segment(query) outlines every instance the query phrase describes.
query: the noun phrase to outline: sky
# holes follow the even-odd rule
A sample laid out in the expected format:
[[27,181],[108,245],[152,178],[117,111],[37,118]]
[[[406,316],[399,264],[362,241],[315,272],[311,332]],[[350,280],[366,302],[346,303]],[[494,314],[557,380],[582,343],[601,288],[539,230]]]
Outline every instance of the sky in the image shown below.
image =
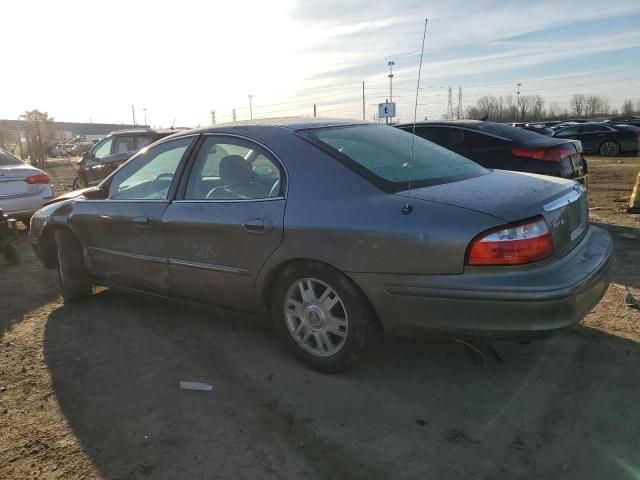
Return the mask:
[[522,95],[539,94],[548,100],[565,106],[573,93],[606,95],[618,109],[626,97],[640,102],[640,2],[636,0],[542,0],[532,1],[454,0],[297,0],[119,1],[23,0],[4,2],[0,40],[5,49],[0,94],[0,118],[16,118],[24,111],[36,108],[49,113],[55,120],[131,123],[134,104],[137,122],[163,127],[209,125],[213,109],[218,123],[231,121],[234,107],[238,121],[250,118],[249,94],[252,98],[253,118],[312,115],[315,102],[318,116],[362,118],[362,81],[365,85],[365,116],[371,121],[378,105],[389,97],[388,61],[394,61],[393,95],[400,122],[413,120],[421,42],[426,17],[428,21],[417,114],[418,118],[439,119],[446,112],[448,87],[454,88],[454,106],[461,86],[466,107],[483,95],[514,95],[520,82]]

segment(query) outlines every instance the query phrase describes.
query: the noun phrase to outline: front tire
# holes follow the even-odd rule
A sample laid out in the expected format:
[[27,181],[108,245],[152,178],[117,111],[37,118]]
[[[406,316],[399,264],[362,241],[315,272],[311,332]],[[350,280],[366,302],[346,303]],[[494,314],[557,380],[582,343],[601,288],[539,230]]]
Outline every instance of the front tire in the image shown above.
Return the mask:
[[361,291],[345,275],[328,265],[312,262],[301,262],[285,267],[274,287],[271,308],[274,325],[279,335],[294,355],[312,368],[325,373],[335,373],[344,371],[354,366],[370,348],[378,332],[373,310]]
[[58,256],[57,269],[60,287],[62,296],[65,302],[72,302],[89,296],[93,293],[91,279],[84,265],[84,257],[82,246],[76,236],[71,231],[64,229],[55,231],[55,236]]
[[607,156],[617,156],[620,152],[620,146],[617,142],[612,140],[604,141],[600,146],[599,151],[600,155]]

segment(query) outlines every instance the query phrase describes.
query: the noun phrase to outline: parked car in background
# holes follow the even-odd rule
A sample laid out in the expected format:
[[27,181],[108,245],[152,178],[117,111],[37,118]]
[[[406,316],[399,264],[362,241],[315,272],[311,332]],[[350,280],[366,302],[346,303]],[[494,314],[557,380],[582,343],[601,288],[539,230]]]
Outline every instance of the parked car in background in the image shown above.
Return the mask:
[[[487,168],[501,169],[549,175],[575,180],[586,185],[587,165],[578,145],[568,140],[562,140],[502,124],[492,122],[470,121],[428,122],[417,123],[415,129],[416,135],[433,142],[470,159]],[[397,127],[409,132],[413,131],[413,124],[404,124]]]
[[538,133],[543,135],[550,136],[553,134],[553,129],[547,127],[541,124],[533,123],[528,123],[521,126],[517,127],[520,128]]
[[638,151],[640,136],[635,129],[603,122],[589,122],[587,123],[565,126],[555,130],[554,134],[554,138],[559,139],[570,139],[579,140],[582,144],[585,153],[595,153],[606,156],[612,156],[627,152],[634,152]]
[[54,146],[54,147],[50,149],[49,154],[50,156],[55,158],[58,157],[66,157],[70,155],[70,151],[71,147],[61,143],[59,143]]
[[21,220],[28,226],[31,215],[45,203],[53,198],[53,189],[48,175],[41,170],[27,164],[18,158],[0,148],[0,208],[11,217]]
[[82,159],[78,164],[78,174],[73,184],[73,189],[96,185],[141,149],[160,139],[180,131],[176,129],[155,130],[151,129],[132,129],[126,130],[114,131],[91,147],[89,151],[84,154]]
[[[92,295],[93,285],[103,285],[270,314],[277,331],[294,354],[318,370],[333,372],[351,367],[364,354],[379,331],[399,334],[431,329],[531,335],[570,326],[580,321],[602,297],[609,283],[613,241],[606,231],[589,224],[586,188],[571,181],[516,172],[489,170],[447,149],[389,126],[352,121],[288,119],[216,127],[179,133],[139,153],[96,187],[69,193],[41,209],[33,218],[29,240],[46,268],[57,268],[63,299],[71,301]],[[543,136],[518,130],[546,141]]]
[[613,117],[605,121],[605,123],[612,124],[622,124],[631,125],[635,126],[640,127],[640,117],[631,116],[627,117]]

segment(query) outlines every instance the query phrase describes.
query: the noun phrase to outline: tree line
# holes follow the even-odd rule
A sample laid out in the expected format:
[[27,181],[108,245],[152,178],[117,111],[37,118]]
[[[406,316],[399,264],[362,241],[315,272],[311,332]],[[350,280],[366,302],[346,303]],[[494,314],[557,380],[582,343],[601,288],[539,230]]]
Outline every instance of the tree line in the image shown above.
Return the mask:
[[563,120],[569,118],[595,119],[622,115],[625,116],[640,115],[640,101],[635,102],[631,99],[625,99],[620,109],[612,108],[608,97],[599,95],[574,94],[571,98],[568,106],[562,106],[556,102],[547,102],[541,95],[521,95],[518,99],[515,95],[497,96],[488,95],[480,97],[475,104],[466,108],[465,117],[469,119],[485,119],[497,122],[524,122],[554,120]]

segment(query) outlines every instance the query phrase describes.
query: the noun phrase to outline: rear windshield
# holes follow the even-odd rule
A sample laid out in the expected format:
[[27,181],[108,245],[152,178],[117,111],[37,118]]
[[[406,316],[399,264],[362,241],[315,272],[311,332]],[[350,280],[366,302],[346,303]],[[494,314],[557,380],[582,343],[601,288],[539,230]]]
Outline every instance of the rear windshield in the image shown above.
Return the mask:
[[19,159],[8,152],[4,150],[0,149],[0,166],[16,165],[20,165],[24,163]]
[[413,135],[400,129],[378,125],[355,125],[350,126],[303,130],[301,134],[348,166],[385,190],[392,191],[401,191],[407,189],[409,180],[414,187],[420,187],[451,182],[483,175],[489,171],[470,160],[440,146],[419,137],[415,138],[413,161],[411,161],[411,152]]
[[500,136],[512,140],[520,142],[525,142],[528,140],[539,140],[539,134],[525,129],[492,122],[480,122],[469,127],[472,129]]

